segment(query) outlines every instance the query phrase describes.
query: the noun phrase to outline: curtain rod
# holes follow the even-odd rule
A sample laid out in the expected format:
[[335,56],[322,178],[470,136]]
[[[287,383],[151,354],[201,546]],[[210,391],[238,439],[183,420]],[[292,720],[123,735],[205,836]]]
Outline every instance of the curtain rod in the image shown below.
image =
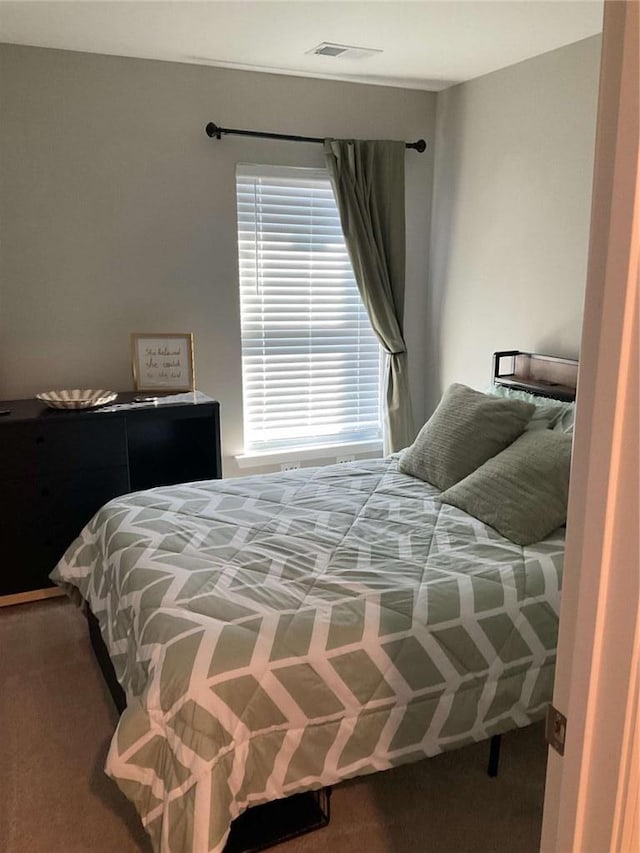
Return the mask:
[[[209,122],[205,128],[206,134],[211,138],[221,139],[222,134],[247,136],[251,137],[315,143],[325,143],[323,138],[310,137],[295,135],[243,130],[218,127],[214,122]],[[415,142],[409,143],[405,143],[405,148],[409,149],[413,149],[422,154],[426,149],[426,143],[424,139],[420,139]]]

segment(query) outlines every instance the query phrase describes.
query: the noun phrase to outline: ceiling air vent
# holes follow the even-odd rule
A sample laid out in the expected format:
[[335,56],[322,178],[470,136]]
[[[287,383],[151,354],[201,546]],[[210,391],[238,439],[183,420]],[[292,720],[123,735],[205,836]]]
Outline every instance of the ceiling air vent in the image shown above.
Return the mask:
[[336,44],[332,43],[324,42],[305,53],[308,54],[345,59],[361,59],[375,55],[383,52],[383,50]]

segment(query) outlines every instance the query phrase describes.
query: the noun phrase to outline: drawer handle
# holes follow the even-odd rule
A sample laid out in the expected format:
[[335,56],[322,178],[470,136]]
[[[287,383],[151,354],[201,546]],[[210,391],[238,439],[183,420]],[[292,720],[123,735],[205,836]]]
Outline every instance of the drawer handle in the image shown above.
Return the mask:
[[39,435],[39,436],[36,437],[36,444],[43,444],[45,440],[44,436]]

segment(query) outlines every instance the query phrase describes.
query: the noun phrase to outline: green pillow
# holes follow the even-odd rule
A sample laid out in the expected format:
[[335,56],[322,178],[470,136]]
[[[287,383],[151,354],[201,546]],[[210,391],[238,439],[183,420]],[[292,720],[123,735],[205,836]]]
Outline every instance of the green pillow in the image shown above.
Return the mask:
[[524,430],[535,408],[532,404],[517,400],[504,399],[493,395],[487,395],[456,382],[448,388],[433,415],[422,428],[413,444],[402,452],[399,461],[399,470],[428,482],[443,490],[455,484],[514,441]]
[[567,503],[572,440],[571,436],[554,430],[540,430],[524,433],[506,449],[486,462],[474,472],[441,495],[441,502],[455,506],[489,525],[516,544],[527,545],[540,541],[566,522]]

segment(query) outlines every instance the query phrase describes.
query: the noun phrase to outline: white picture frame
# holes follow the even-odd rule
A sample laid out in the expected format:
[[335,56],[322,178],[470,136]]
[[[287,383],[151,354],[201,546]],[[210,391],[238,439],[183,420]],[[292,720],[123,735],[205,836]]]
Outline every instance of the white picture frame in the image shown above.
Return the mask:
[[155,391],[178,392],[195,390],[195,379],[193,337],[192,333],[131,333],[131,351],[134,386],[136,391]]

